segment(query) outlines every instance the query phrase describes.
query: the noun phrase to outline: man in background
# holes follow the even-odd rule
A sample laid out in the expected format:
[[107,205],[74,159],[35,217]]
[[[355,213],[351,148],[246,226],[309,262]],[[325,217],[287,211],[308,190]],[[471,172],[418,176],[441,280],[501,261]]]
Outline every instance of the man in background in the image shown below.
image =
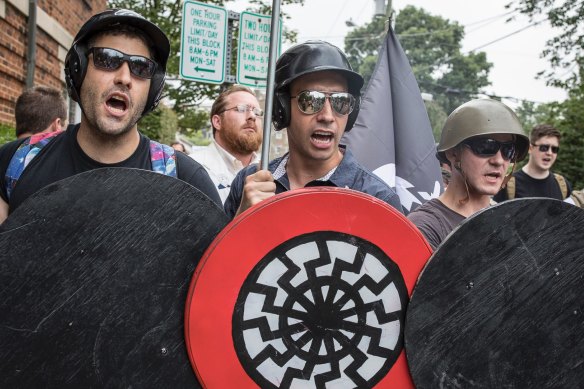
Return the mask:
[[67,118],[67,109],[66,102],[61,92],[54,88],[43,86],[38,86],[26,90],[17,98],[15,109],[16,133],[17,139],[25,138],[38,133],[47,133],[65,129]]
[[190,156],[202,165],[207,171],[219,192],[222,202],[225,203],[233,180],[239,171],[252,163],[257,163],[259,159],[257,152],[261,145],[263,136],[262,127],[263,112],[253,91],[245,86],[235,85],[222,92],[212,105],[210,119],[213,130],[213,142],[206,147],[195,150]]
[[554,127],[548,124],[541,124],[535,126],[532,130],[530,136],[529,159],[527,164],[519,171],[515,172],[505,188],[500,191],[494,198],[495,201],[499,202],[514,198],[535,197],[544,197],[563,200],[569,197],[571,193],[571,185],[562,175],[551,172],[551,169],[557,158],[559,151],[559,147],[561,136],[560,132]]

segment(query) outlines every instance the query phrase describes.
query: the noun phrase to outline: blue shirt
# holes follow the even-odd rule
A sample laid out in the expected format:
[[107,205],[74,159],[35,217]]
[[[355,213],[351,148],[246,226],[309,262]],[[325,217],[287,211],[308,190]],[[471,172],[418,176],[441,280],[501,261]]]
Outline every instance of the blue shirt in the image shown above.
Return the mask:
[[[307,183],[305,187],[326,186],[330,186],[350,189],[362,192],[373,196],[387,203],[403,213],[403,210],[398,195],[381,179],[360,165],[349,150],[344,149],[344,156],[340,163],[331,174],[327,174],[323,179],[315,180]],[[228,197],[224,205],[225,211],[228,217],[233,218],[238,210],[240,204],[246,177],[257,172],[257,164],[248,166],[239,172],[231,184],[231,189]],[[287,160],[287,154],[270,162],[267,169],[274,175],[274,179],[276,186],[276,194],[290,190],[290,185],[288,177],[285,171],[284,166],[280,166],[282,162]],[[278,170],[279,174],[273,174]]]

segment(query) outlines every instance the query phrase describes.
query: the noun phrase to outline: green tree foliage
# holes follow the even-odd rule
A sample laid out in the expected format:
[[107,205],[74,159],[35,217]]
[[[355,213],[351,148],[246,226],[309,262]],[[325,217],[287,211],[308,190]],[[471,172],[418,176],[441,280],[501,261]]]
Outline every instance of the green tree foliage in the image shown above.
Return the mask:
[[174,140],[178,125],[178,119],[176,113],[170,108],[160,104],[155,110],[141,119],[138,125],[140,131],[150,138],[166,144],[170,143]]
[[189,109],[191,110],[184,111],[179,118],[178,122],[179,132],[187,137],[194,145],[204,146],[209,144],[210,140],[205,138],[203,131],[204,129],[211,130],[211,125],[208,111],[197,109]]
[[15,129],[11,126],[0,123],[0,145],[7,143],[16,139],[15,134]]
[[529,17],[532,22],[541,22],[547,19],[552,27],[557,29],[558,34],[549,39],[543,52],[543,57],[548,59],[551,66],[550,70],[542,70],[539,74],[547,80],[548,84],[566,89],[576,88],[583,82],[584,48],[584,3],[580,0],[515,0],[507,5],[507,8],[512,8]]
[[558,127],[562,133],[561,146],[561,150],[556,163],[554,169],[566,175],[576,189],[584,189],[584,108],[584,86],[580,86],[570,91],[569,98],[560,104],[560,111],[561,115],[557,123]]
[[442,107],[435,101],[425,101],[426,110],[429,118],[432,125],[432,131],[436,142],[439,142],[443,126],[446,121],[448,115],[447,115]]
[[[439,120],[459,105],[467,101],[482,88],[490,85],[488,77],[491,66],[484,52],[464,54],[461,51],[464,27],[455,22],[428,13],[423,9],[408,5],[395,16],[395,30],[422,91],[432,94],[437,105],[432,103],[431,120]],[[353,66],[368,80],[373,70],[370,62],[376,60],[379,48],[384,38],[385,18],[377,17],[372,22],[349,33],[345,40],[345,49]],[[432,127],[441,129],[442,123],[432,121]],[[435,110],[440,108],[444,111],[441,115]]]

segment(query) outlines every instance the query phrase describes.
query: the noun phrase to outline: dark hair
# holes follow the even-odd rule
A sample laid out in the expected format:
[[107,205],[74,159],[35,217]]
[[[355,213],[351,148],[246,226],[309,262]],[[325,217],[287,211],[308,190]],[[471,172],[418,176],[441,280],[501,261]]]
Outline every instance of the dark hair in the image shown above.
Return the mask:
[[561,134],[558,129],[551,125],[547,124],[540,124],[533,127],[530,134],[530,141],[533,145],[538,140],[543,137],[548,136],[556,137],[559,141],[561,138]]
[[149,51],[150,58],[154,60],[158,64],[160,64],[160,59],[156,56],[157,51],[146,33],[136,27],[128,25],[119,24],[114,26],[109,29],[99,31],[88,37],[87,42],[87,48],[88,50],[95,46],[95,42],[102,36],[121,36],[131,38],[136,38],[140,40],[145,44]]
[[213,103],[210,114],[211,124],[213,128],[213,135],[215,135],[216,129],[213,127],[212,118],[214,115],[218,114],[226,109],[227,101],[227,97],[232,94],[236,92],[245,92],[249,93],[255,97],[256,97],[255,93],[249,88],[245,86],[236,84],[231,86],[225,90],[221,92],[217,99]]
[[62,93],[58,90],[54,88],[42,86],[38,86],[26,90],[17,98],[15,109],[16,133],[17,137],[25,133],[35,134],[44,131],[55,119],[60,118],[64,123],[67,118],[67,109],[66,102]]

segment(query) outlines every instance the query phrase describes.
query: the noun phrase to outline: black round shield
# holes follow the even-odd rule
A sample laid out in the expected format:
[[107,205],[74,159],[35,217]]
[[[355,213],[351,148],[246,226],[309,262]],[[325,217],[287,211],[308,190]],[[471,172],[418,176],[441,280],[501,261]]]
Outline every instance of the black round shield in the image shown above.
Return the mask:
[[182,181],[151,172],[133,169],[100,169],[74,176],[46,187],[23,203],[2,226],[0,243],[0,386],[6,388],[123,388],[191,388],[199,386],[189,362],[184,340],[184,307],[190,278],[203,252],[227,221],[221,209],[199,191]]
[[423,271],[413,293],[406,317],[405,346],[412,377],[417,388],[577,388],[584,382],[584,256],[584,210],[556,200],[542,199],[522,199],[505,202],[490,208],[467,220],[438,248]]

